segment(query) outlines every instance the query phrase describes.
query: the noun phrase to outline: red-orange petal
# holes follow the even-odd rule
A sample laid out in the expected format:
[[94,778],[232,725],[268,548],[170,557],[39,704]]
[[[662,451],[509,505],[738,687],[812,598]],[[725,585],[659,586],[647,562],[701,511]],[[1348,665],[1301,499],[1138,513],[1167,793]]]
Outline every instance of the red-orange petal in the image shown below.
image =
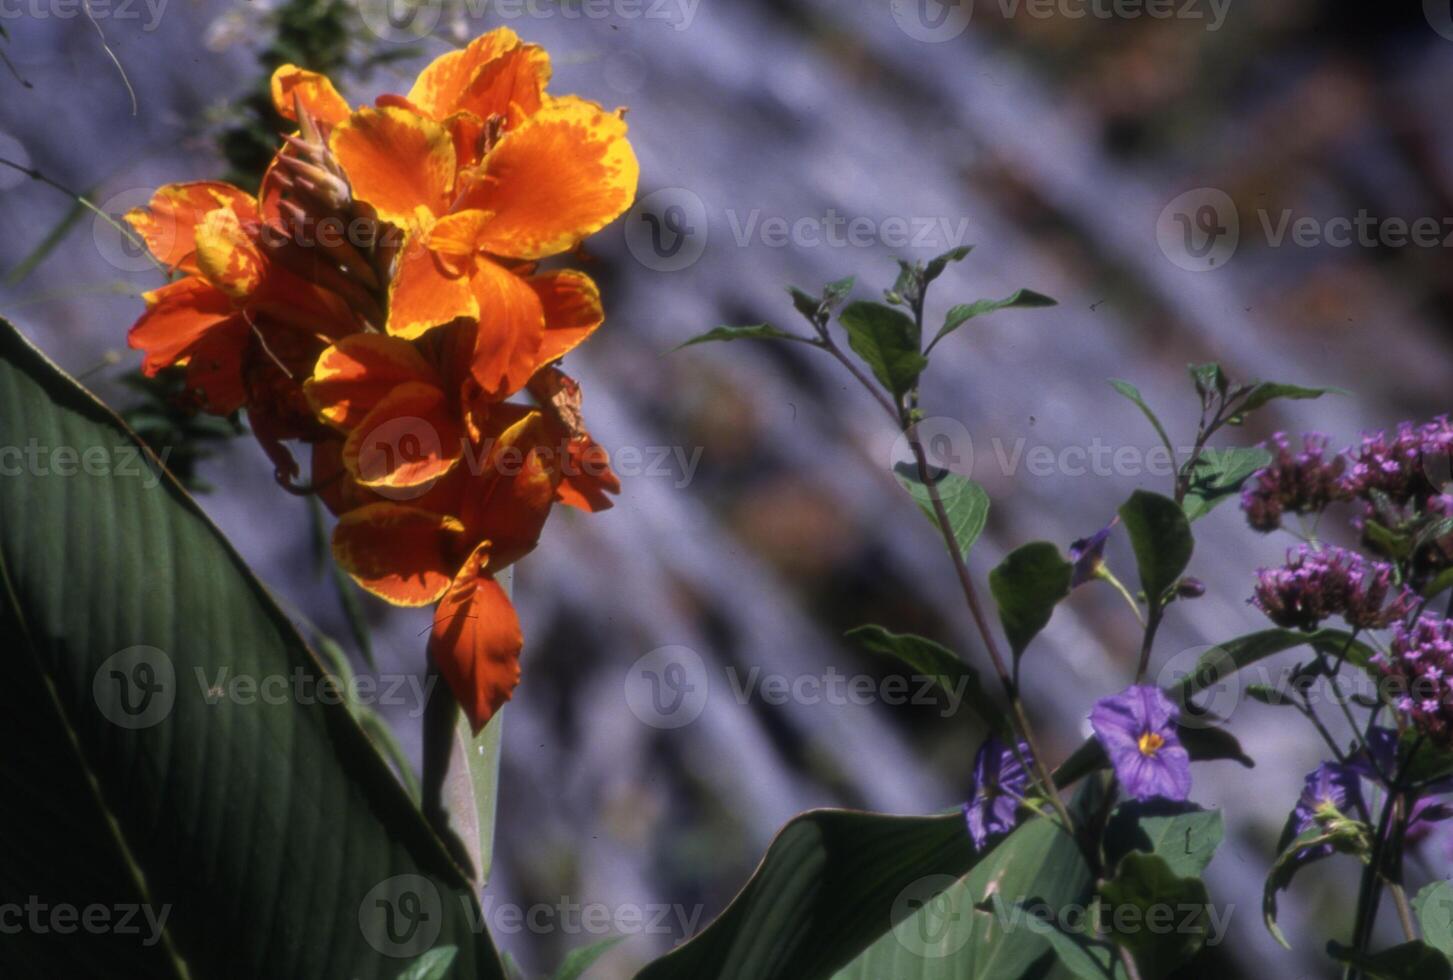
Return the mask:
[[469,720],[476,735],[509,698],[520,680],[520,653],[524,642],[519,619],[504,589],[486,571],[488,544],[476,549],[442,599],[436,611],[428,651]]
[[545,315],[546,329],[537,359],[537,367],[541,367],[562,357],[581,343],[603,323],[604,313],[598,288],[590,276],[576,270],[562,270],[532,277],[529,282],[541,301]]
[[464,500],[461,515],[471,539],[492,541],[493,567],[497,570],[515,562],[534,548],[553,504],[562,474],[561,448],[553,438],[551,428],[538,410],[508,412],[510,405],[504,405],[490,420],[493,437],[479,477]]
[[350,434],[344,445],[343,460],[349,472],[359,483],[385,494],[411,498],[419,495],[458,463],[462,455],[463,437],[461,425],[450,412],[445,394],[432,384],[408,382],[396,386],[375,405]]
[[233,316],[204,331],[189,349],[186,375],[188,388],[199,394],[206,410],[214,414],[229,415],[243,406],[248,398],[243,376],[242,365],[246,347],[251,337],[251,328],[241,316]]
[[288,120],[297,121],[295,100],[301,101],[304,109],[316,120],[331,126],[341,123],[350,113],[349,105],[326,76],[287,63],[275,70],[271,79],[271,92],[274,106],[279,115]]
[[544,93],[551,76],[549,55],[539,45],[523,44],[508,51],[481,66],[467,84],[451,111],[467,111],[482,119],[498,116],[515,123],[539,111],[544,100]]
[[483,245],[492,254],[520,259],[539,259],[566,251],[628,210],[634,197],[640,168],[626,137],[627,126],[622,118],[582,99],[566,98],[553,100],[501,139],[469,178],[457,206],[482,209],[493,213]]
[[365,107],[354,112],[336,127],[330,138],[330,148],[347,175],[355,196],[373,207],[380,218],[406,229],[415,228],[446,212],[454,187],[456,160],[452,136],[443,124],[394,105],[381,108]]
[[471,373],[488,397],[503,398],[523,388],[535,370],[545,333],[545,313],[540,298],[526,280],[487,258],[476,261],[471,283],[478,306],[478,325]]
[[237,314],[231,298],[199,277],[192,276],[142,294],[148,307],[128,333],[128,346],[144,351],[143,372],[149,376],[182,360],[205,333]]
[[166,267],[189,273],[199,272],[195,260],[197,226],[207,214],[218,209],[230,209],[243,222],[257,221],[258,215],[257,204],[251,195],[229,184],[221,182],[191,182],[165,185],[156,192],[146,206],[132,209],[123,217],[143,239],[154,257]]
[[343,429],[354,429],[397,385],[407,382],[422,382],[438,389],[440,382],[436,372],[410,342],[394,337],[361,333],[345,337],[320,355],[304,388],[311,404],[322,419]]
[[332,549],[336,562],[364,588],[395,605],[424,606],[438,600],[449,588],[456,571],[462,527],[457,519],[401,504],[383,501],[343,513],[333,532]]
[[399,338],[416,339],[432,329],[462,318],[474,321],[479,315],[479,306],[468,276],[451,272],[449,266],[452,262],[434,254],[423,234],[415,234],[403,247],[389,292],[388,333]]

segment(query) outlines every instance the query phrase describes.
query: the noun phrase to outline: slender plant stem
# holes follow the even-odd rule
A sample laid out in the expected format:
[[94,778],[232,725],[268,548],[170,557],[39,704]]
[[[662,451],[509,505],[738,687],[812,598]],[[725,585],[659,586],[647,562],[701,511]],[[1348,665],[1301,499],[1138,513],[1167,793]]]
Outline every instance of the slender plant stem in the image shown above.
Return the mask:
[[1145,627],[1138,661],[1135,684],[1142,683],[1147,673],[1153,648],[1155,638],[1164,616],[1165,605],[1160,598],[1154,598],[1147,596],[1147,600],[1150,604],[1145,623]]
[[[1066,831],[1073,835],[1074,821],[1056,789],[1024,707],[1014,678],[1007,667],[990,626],[937,486],[912,419],[901,404],[897,404],[845,354],[827,330],[825,323],[819,323],[819,345],[841,363],[850,373],[878,402],[896,426],[906,437],[915,460],[920,480],[927,492],[933,515],[948,550],[968,608],[1010,705],[1016,731],[1030,747],[1030,769],[1044,794],[1054,807]],[[915,308],[921,332],[921,306]]]
[[1118,952],[1121,963],[1129,980],[1141,980],[1141,978],[1133,957],[1127,948],[1118,944],[1116,948]]

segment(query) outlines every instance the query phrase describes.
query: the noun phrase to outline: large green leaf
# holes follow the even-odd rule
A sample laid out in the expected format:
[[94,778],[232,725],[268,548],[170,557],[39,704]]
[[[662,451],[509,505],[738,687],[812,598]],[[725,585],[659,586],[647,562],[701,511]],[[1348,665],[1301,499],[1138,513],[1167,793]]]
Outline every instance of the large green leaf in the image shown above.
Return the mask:
[[[1048,818],[1033,818],[993,848],[970,873],[934,897],[921,896],[921,906],[874,943],[871,948],[835,977],[839,980],[1007,980],[1042,976],[1053,966],[1054,954],[1043,920],[1035,915],[1046,910],[1057,918],[1072,908],[1086,908],[1094,878],[1076,843]],[[1077,799],[1076,810],[1082,816],[1099,786],[1091,781]]]
[[1234,447],[1223,449],[1206,449],[1193,467],[1183,505],[1188,519],[1194,521],[1204,516],[1224,501],[1239,494],[1242,486],[1254,473],[1270,464],[1272,456],[1269,451],[1256,447]]
[[880,382],[897,400],[917,385],[918,376],[928,363],[919,350],[920,340],[915,322],[900,311],[879,303],[859,301],[847,306],[839,316],[839,321],[847,332],[849,344]]
[[845,637],[856,641],[871,652],[894,657],[911,667],[921,676],[931,678],[951,699],[953,708],[965,701],[985,724],[1006,738],[1011,737],[1012,729],[1002,711],[983,689],[978,672],[951,651],[932,640],[912,634],[895,634],[876,624],[858,627],[845,633]]
[[[327,672],[268,593],[192,500],[147,457],[117,418],[0,321],[0,447],[37,447],[22,466],[8,453],[0,480],[0,627],[7,638],[7,680],[0,688],[0,737],[8,748],[0,764],[0,833],[7,854],[0,866],[0,894],[83,908],[144,904],[159,922],[154,935],[91,931],[62,935],[25,930],[0,942],[0,975],[31,977],[116,976],[227,978],[281,977],[394,979],[431,948],[458,947],[452,977],[502,976],[469,884],[344,705],[295,693],[317,688]],[[231,681],[288,680],[281,698]]]
[[890,928],[909,900],[933,900],[933,886],[945,888],[972,866],[975,856],[962,816],[900,817],[845,811],[822,810],[806,813],[789,822],[777,837],[751,879],[724,912],[698,936],[645,968],[637,980],[818,980],[832,975]]
[[1181,877],[1197,877],[1206,869],[1223,837],[1223,820],[1220,810],[1181,809],[1174,806],[1131,802],[1118,807],[1107,826],[1104,839],[1107,860],[1112,866],[1131,851],[1145,851],[1163,858],[1171,871]]
[[[954,473],[943,473],[935,479],[934,484],[949,520],[949,524],[960,553],[966,557],[986,526],[990,505],[988,494],[980,485],[969,479]],[[920,478],[916,468],[912,463],[902,462],[894,467],[895,476],[917,503],[929,521],[938,525],[929,488]]]

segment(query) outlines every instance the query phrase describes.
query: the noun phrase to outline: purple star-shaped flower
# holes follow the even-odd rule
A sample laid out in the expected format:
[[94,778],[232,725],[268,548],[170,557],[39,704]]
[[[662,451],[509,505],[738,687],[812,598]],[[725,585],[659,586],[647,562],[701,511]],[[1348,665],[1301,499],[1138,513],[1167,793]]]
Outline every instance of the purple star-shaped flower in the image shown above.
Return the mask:
[[1179,801],[1188,799],[1191,783],[1188,753],[1181,743],[1174,726],[1179,711],[1158,687],[1147,685],[1131,686],[1118,695],[1098,701],[1090,715],[1092,728],[1108,755],[1117,777],[1128,795],[1138,800],[1158,798]]
[[[984,741],[976,754],[970,799],[962,806],[970,836],[977,850],[983,850],[991,837],[1012,831],[1018,822],[1019,801],[1026,791],[1029,782],[1028,775],[1016,754],[999,739],[991,736]],[[1025,760],[1030,758],[1028,745],[1022,741],[1018,749]]]
[[1103,553],[1109,536],[1119,519],[1118,516],[1103,528],[1088,538],[1078,539],[1070,545],[1069,556],[1073,566],[1071,587],[1076,588],[1094,578],[1103,563]]
[[[1362,805],[1360,778],[1362,773],[1357,766],[1325,762],[1306,776],[1304,788],[1291,816],[1291,825],[1288,831],[1289,840],[1318,825],[1317,815],[1331,807],[1341,814],[1350,814],[1354,808],[1360,809]],[[1298,856],[1301,860],[1327,857],[1334,851],[1331,844],[1323,844],[1303,849]]]

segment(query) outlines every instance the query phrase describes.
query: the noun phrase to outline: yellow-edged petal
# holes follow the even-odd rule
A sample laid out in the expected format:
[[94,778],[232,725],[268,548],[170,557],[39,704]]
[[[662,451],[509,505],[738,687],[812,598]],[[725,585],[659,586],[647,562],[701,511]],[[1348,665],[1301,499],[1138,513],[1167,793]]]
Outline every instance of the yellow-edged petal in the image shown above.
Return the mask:
[[461,95],[482,67],[521,44],[519,36],[510,28],[500,27],[479,36],[463,49],[445,53],[434,60],[422,71],[406,96],[407,100],[431,116],[443,118],[456,110]]
[[461,460],[463,445],[462,425],[451,411],[445,394],[434,385],[418,382],[406,382],[393,387],[352,430],[343,446],[343,462],[349,473],[363,486],[393,490],[409,490],[430,485],[450,471]]
[[242,221],[257,221],[257,204],[253,197],[240,189],[222,182],[192,182],[165,185],[155,193],[147,206],[132,209],[123,217],[143,239],[154,257],[169,268],[191,273],[198,272],[195,259],[197,225],[211,212],[221,208],[232,210]]
[[555,99],[503,138],[468,177],[469,183],[457,204],[461,208],[477,208],[494,213],[482,244],[492,254],[519,259],[539,259],[566,251],[625,212],[634,200],[640,167],[626,137],[627,129],[624,119],[582,99]]
[[469,276],[449,269],[450,263],[432,252],[423,235],[416,234],[409,239],[400,255],[389,293],[388,334],[414,340],[432,329],[460,318],[475,320],[479,314],[479,308]]
[[275,110],[285,119],[297,122],[296,102],[300,100],[304,109],[316,120],[332,127],[346,119],[350,112],[349,105],[326,76],[287,63],[275,70],[271,78],[271,92]]
[[330,148],[348,177],[355,197],[373,207],[380,218],[405,229],[418,228],[445,213],[453,194],[456,160],[452,137],[445,125],[401,107],[360,108],[336,127],[330,138]]
[[401,339],[369,333],[360,333],[346,337],[319,355],[311,377],[304,386],[309,402],[322,419],[343,429],[353,429],[398,385],[408,382],[422,382],[438,388],[440,382],[436,372],[410,342]]
[[254,241],[248,236],[235,212],[227,208],[220,208],[207,214],[196,227],[196,260],[199,271],[211,284],[235,299],[242,299],[252,294],[262,282],[266,270],[264,257]]
[[365,589],[398,606],[425,606],[439,599],[448,589],[457,569],[455,558],[463,528],[457,519],[401,504],[381,502],[343,513],[332,535],[332,550],[337,563]]

